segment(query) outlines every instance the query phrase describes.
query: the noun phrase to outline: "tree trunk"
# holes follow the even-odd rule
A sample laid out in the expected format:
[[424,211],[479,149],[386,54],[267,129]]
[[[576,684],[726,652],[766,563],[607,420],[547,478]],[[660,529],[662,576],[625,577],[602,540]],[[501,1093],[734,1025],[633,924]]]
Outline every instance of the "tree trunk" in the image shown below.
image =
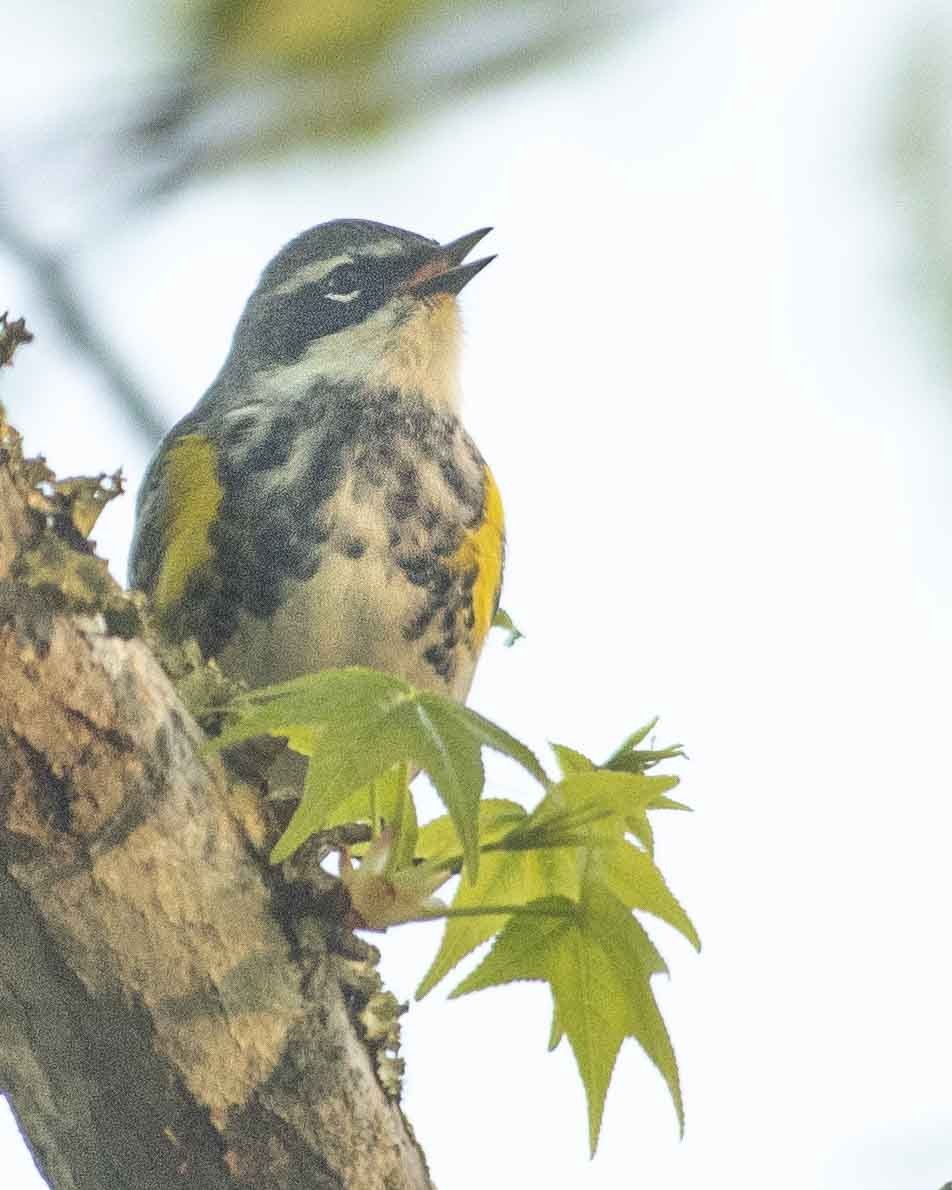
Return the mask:
[[430,1188],[424,1161],[398,1106],[381,1088],[373,1058],[352,1019],[353,999],[339,979],[349,962],[328,949],[312,919],[306,937],[266,859],[265,817],[247,791],[229,789],[220,767],[201,758],[202,737],[145,643],[128,632],[120,593],[62,513],[50,514],[49,487],[37,486],[37,464],[22,460],[18,438],[0,416],[0,1080],[45,1178],[55,1190],[160,1190],[165,1187],[350,1188]]

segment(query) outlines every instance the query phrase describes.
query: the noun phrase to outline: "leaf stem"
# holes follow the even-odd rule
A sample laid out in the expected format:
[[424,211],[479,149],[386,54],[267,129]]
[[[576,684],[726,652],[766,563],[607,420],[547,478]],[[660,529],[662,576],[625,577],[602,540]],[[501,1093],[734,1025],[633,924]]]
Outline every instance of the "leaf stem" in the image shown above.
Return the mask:
[[510,904],[449,908],[431,911],[410,920],[423,921],[457,917],[461,918],[505,915],[520,916],[569,917],[573,915],[572,907],[554,907],[550,905],[541,906],[533,903],[526,904]]

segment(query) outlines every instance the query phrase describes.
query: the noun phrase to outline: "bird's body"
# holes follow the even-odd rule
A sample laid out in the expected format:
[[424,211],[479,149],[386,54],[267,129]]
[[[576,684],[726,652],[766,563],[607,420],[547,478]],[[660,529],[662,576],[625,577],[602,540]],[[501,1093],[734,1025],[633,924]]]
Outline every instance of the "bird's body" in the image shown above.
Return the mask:
[[339,221],[314,228],[287,245],[265,271],[239,322],[231,352],[219,376],[199,403],[163,440],[140,491],[130,570],[131,585],[149,593],[163,628],[172,639],[193,636],[226,672],[258,687],[330,666],[365,665],[396,674],[421,687],[464,699],[497,603],[503,564],[503,511],[492,476],[458,416],[459,319],[455,295],[485,262],[460,263],[483,232],[444,246],[392,227],[360,221]]

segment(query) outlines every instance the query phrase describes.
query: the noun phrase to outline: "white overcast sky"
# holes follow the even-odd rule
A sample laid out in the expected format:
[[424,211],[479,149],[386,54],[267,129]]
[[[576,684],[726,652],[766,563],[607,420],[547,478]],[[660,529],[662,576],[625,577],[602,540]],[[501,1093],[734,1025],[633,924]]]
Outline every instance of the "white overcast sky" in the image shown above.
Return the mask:
[[[206,184],[129,221],[78,262],[94,311],[173,422],[193,404],[222,361],[235,320],[260,268],[284,240],[312,223],[344,214],[379,219],[446,239],[491,222],[498,259],[465,293],[467,420],[504,491],[511,537],[504,604],[528,636],[516,649],[488,648],[472,702],[541,750],[549,737],[601,756],[636,725],[659,713],[659,740],[687,745],[681,794],[698,812],[659,823],[659,860],[705,941],[700,958],[674,933],[651,925],[674,975],[657,987],[680,1061],[688,1122],[681,1142],[661,1078],[629,1043],[609,1094],[598,1158],[588,1162],[583,1097],[567,1049],[546,1055],[547,993],[529,985],[448,1003],[435,994],[406,1019],[407,1109],[440,1186],[611,1189],[937,1190],[952,1174],[948,705],[952,652],[952,391],[914,297],[901,206],[883,171],[886,124],[903,54],[940,0],[711,0],[672,9],[602,55],[468,103],[376,148],[310,157]],[[147,459],[142,443],[126,434],[90,372],[80,374],[24,276],[0,253],[0,306],[26,315],[38,338],[1,380],[9,415],[62,474],[125,468],[135,486]],[[83,6],[39,0],[24,11],[21,62],[4,64],[3,106],[65,99],[102,58]],[[438,934],[414,927],[386,939],[386,975],[398,996],[410,996]],[[95,536],[121,576],[132,523],[132,497],[109,507]],[[40,1185],[22,1143],[4,1119],[0,1185],[18,1189]],[[498,768],[494,790],[518,795],[517,778]]]

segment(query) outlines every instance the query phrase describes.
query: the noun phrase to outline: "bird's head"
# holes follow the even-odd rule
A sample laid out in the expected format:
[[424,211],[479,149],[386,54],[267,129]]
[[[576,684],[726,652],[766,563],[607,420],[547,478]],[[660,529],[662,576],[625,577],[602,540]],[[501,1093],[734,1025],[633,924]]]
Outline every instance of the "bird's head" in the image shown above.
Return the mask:
[[369,391],[392,389],[452,408],[457,405],[460,326],[456,295],[493,257],[464,263],[466,256],[491,229],[483,228],[446,244],[394,227],[362,220],[337,220],[311,228],[288,243],[268,265],[247,304],[235,334],[228,365],[252,373],[269,391],[296,394],[321,382],[359,386]]

